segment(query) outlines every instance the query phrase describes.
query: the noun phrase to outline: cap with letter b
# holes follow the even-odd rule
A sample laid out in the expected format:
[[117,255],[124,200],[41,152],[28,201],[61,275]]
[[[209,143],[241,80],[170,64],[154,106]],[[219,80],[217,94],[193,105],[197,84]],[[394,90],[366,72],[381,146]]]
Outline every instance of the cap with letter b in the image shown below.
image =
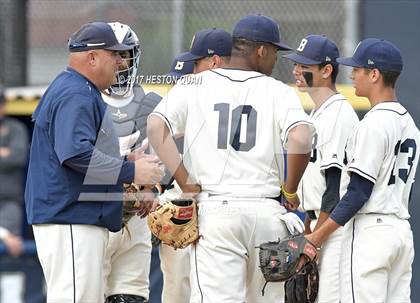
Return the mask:
[[215,28],[205,29],[197,32],[194,36],[191,43],[190,51],[183,54],[179,59],[182,61],[195,61],[203,58],[210,57],[214,55],[223,56],[230,56],[232,47],[232,38],[230,34],[223,29]]
[[361,41],[356,48],[352,57],[342,57],[337,59],[337,63],[344,65],[355,67],[360,67],[372,69],[376,68],[382,71],[395,71],[400,72],[403,67],[403,63],[400,50],[393,44],[387,40],[375,38],[368,38]]
[[184,76],[182,75],[192,74],[194,69],[194,61],[185,61],[181,60],[183,56],[184,56],[188,53],[182,53],[174,58],[171,69],[168,73],[167,75],[170,76],[178,78],[179,77]]
[[119,42],[110,24],[103,22],[92,22],[83,25],[80,29],[71,35],[68,41],[68,47],[70,52],[79,52],[86,51],[94,49],[102,49],[114,51],[123,51],[132,49],[134,47],[131,45],[127,45]]
[[279,26],[274,20],[269,17],[262,15],[249,15],[240,19],[236,24],[233,30],[232,34],[233,38],[242,38],[250,41],[259,42],[269,43],[274,45],[280,50],[292,50],[289,46],[281,42]]
[[282,56],[299,64],[308,65],[317,65],[322,64],[329,63],[335,66],[339,64],[335,61],[339,56],[339,51],[335,43],[324,35],[309,35],[304,38],[301,41],[295,52]]

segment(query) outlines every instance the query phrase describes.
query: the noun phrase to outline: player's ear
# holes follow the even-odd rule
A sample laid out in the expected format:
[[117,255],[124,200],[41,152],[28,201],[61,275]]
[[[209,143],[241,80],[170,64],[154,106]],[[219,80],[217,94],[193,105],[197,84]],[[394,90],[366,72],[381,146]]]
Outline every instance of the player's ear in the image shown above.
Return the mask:
[[211,67],[216,68],[217,68],[221,66],[221,60],[220,56],[216,55],[215,54],[212,58],[213,66]]
[[381,73],[379,69],[375,68],[373,69],[372,69],[370,73],[370,77],[372,81],[372,82],[376,82],[380,79],[381,75]]
[[264,45],[260,45],[257,49],[258,58],[259,57],[263,57],[265,56],[267,51]]
[[333,72],[333,68],[331,64],[329,64],[325,65],[322,69],[322,78],[325,79],[326,79],[331,76],[332,72]]

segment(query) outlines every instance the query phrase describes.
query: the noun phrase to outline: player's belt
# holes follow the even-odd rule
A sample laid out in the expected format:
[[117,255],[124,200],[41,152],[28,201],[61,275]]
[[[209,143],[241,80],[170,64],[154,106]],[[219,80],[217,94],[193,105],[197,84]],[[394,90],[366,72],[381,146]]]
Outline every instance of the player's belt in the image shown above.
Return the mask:
[[306,212],[308,216],[311,220],[316,220],[317,218],[317,216],[314,210],[310,210],[306,211]]

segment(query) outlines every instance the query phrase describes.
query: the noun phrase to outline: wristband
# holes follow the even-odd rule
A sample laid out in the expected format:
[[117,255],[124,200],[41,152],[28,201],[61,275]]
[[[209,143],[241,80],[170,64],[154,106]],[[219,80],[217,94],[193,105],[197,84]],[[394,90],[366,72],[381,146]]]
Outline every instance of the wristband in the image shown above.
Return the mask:
[[287,200],[291,199],[295,199],[297,197],[297,193],[296,192],[292,193],[287,192],[284,188],[284,185],[281,186],[281,191],[284,196]]

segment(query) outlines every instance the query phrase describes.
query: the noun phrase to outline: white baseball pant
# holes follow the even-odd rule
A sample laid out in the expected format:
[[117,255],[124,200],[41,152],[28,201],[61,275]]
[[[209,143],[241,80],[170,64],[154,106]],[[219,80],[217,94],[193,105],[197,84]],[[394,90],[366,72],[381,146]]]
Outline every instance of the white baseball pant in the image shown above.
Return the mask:
[[117,233],[109,232],[109,240],[106,252],[104,264],[105,290],[106,297],[117,294],[127,294],[141,296],[148,300],[149,296],[149,277],[151,257],[151,233],[148,227],[146,218],[141,218],[138,216],[133,216],[128,222],[126,227]]
[[263,242],[281,239],[289,235],[285,224],[279,217],[287,211],[277,201],[269,199],[252,200],[225,198],[219,196],[205,201],[199,198],[199,229],[201,237],[196,245],[191,248],[191,302],[268,302],[284,302],[284,283],[269,283],[265,290],[265,295],[261,296],[265,280],[259,267],[259,250],[257,246]]
[[343,245],[341,263],[341,302],[363,303],[368,302],[405,303],[410,302],[410,285],[412,274],[412,263],[414,258],[413,237],[412,231],[408,220],[403,220],[393,215],[373,214],[358,214],[344,226]]
[[47,303],[72,303],[76,302],[91,303],[104,302],[103,265],[109,232],[106,228],[90,225],[69,225],[43,224],[41,225],[33,225],[33,229],[38,255],[44,274],[47,286]]

